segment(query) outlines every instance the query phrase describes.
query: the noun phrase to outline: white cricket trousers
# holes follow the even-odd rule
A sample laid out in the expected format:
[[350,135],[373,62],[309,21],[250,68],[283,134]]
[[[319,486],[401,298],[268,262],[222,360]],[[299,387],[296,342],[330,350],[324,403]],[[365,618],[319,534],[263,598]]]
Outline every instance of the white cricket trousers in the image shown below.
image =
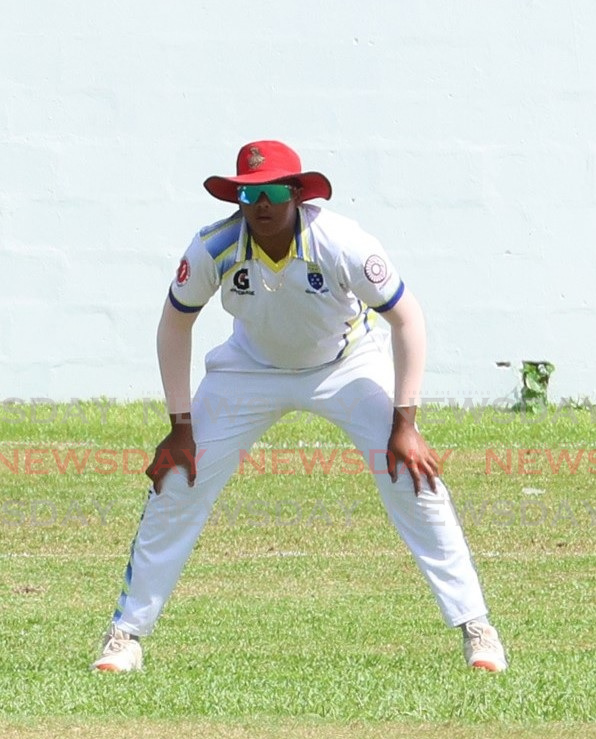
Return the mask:
[[171,593],[218,496],[242,458],[269,427],[289,411],[296,410],[316,413],[343,428],[367,464],[372,461],[374,477],[389,517],[427,580],[448,626],[456,626],[487,613],[477,574],[461,527],[444,483],[437,479],[437,493],[432,493],[424,476],[422,492],[416,497],[409,472],[404,467],[395,484],[384,470],[385,455],[392,422],[393,365],[389,356],[369,333],[348,356],[332,364],[312,370],[294,371],[270,369],[256,363],[231,340],[211,351],[206,358],[206,371],[192,404],[192,424],[199,457],[196,481],[192,489],[177,468],[167,473],[160,495],[150,492],[131,551],[123,589],[113,619],[120,629],[140,637],[150,633]]

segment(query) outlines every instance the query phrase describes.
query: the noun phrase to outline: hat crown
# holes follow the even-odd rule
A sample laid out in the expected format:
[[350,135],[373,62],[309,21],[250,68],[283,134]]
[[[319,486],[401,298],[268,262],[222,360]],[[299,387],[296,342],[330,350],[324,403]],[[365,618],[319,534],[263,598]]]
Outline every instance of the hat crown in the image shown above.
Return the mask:
[[259,172],[275,172],[278,178],[280,172],[284,172],[288,175],[293,175],[301,173],[301,161],[297,153],[288,146],[278,141],[257,141],[244,145],[237,156],[237,176],[253,174]]

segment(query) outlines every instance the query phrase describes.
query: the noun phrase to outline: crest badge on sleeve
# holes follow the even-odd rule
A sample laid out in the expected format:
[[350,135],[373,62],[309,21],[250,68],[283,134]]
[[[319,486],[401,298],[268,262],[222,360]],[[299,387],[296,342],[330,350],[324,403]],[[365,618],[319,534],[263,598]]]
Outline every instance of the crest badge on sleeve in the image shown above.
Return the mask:
[[176,277],[176,282],[178,286],[182,286],[189,280],[190,276],[190,265],[188,259],[185,257],[181,259],[181,260],[177,270]]
[[377,255],[371,255],[366,261],[364,267],[364,272],[367,279],[374,284],[382,283],[387,277],[387,267],[384,259]]

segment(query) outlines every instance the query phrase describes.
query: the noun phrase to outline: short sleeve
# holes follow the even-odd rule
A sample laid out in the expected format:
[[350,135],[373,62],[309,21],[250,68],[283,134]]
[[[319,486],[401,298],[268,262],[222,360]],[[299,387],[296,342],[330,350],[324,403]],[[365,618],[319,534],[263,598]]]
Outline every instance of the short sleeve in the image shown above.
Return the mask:
[[214,261],[202,242],[200,234],[197,234],[184,254],[177,269],[175,278],[170,285],[169,297],[172,304],[179,311],[189,313],[197,312],[204,306],[217,290],[220,284],[218,272]]
[[404,291],[404,284],[381,244],[377,239],[359,228],[355,229],[348,245],[342,249],[339,266],[340,278],[346,288],[351,290],[356,297],[378,312],[387,311],[397,303]]

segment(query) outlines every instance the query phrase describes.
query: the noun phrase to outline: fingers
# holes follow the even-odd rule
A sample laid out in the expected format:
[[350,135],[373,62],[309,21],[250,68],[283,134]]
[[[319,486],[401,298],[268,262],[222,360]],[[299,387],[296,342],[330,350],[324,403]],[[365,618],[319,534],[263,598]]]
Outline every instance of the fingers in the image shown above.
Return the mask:
[[145,473],[153,483],[153,488],[156,494],[159,495],[161,491],[162,482],[164,475],[165,477],[166,470],[162,469],[156,469],[156,459],[154,459],[147,469],[146,468]]
[[395,455],[387,449],[386,457],[387,467],[387,471],[393,484],[396,483],[398,475],[397,466],[397,460]]
[[409,467],[410,475],[412,479],[415,493],[416,497],[420,494],[421,490],[421,480],[420,475],[416,467]]
[[186,474],[189,487],[193,486],[196,480],[196,448],[176,450],[174,453],[170,448],[158,446],[151,464],[147,468],[145,473],[153,483],[156,494],[160,494],[164,478],[169,471],[172,470]]
[[[150,478],[153,483],[154,489],[157,495],[159,495],[162,487],[163,481],[169,469],[159,469],[157,472],[153,472],[150,465],[144,473]],[[180,470],[186,473],[189,488],[193,486],[196,480],[196,465],[185,462],[178,465],[174,465],[173,468],[176,471]]]
[[436,477],[438,474],[438,468],[436,458],[436,456],[431,453],[418,460],[412,462],[415,469],[416,479],[410,469],[414,481],[414,485],[417,495],[421,492],[422,486],[421,478],[422,474],[425,475],[428,480],[429,486],[433,493],[437,493]]
[[182,449],[183,453],[187,459],[187,463],[183,465],[187,472],[188,483],[189,487],[193,486],[196,479],[196,465],[197,461],[196,452],[196,445],[193,445],[192,450],[186,449]]
[[[409,471],[413,484],[416,496],[421,493],[423,486],[422,476],[426,476],[429,486],[433,493],[437,494],[437,486],[436,479],[438,476],[438,466],[437,461],[438,455],[432,450],[428,450],[427,454],[420,454],[414,450],[410,450],[409,454],[402,460],[402,465]],[[397,481],[399,470],[399,465],[395,456],[391,452],[387,452],[387,470],[393,483]]]
[[163,474],[159,474],[154,480],[153,486],[155,491],[156,495],[159,495],[161,492],[162,483],[164,475]]

